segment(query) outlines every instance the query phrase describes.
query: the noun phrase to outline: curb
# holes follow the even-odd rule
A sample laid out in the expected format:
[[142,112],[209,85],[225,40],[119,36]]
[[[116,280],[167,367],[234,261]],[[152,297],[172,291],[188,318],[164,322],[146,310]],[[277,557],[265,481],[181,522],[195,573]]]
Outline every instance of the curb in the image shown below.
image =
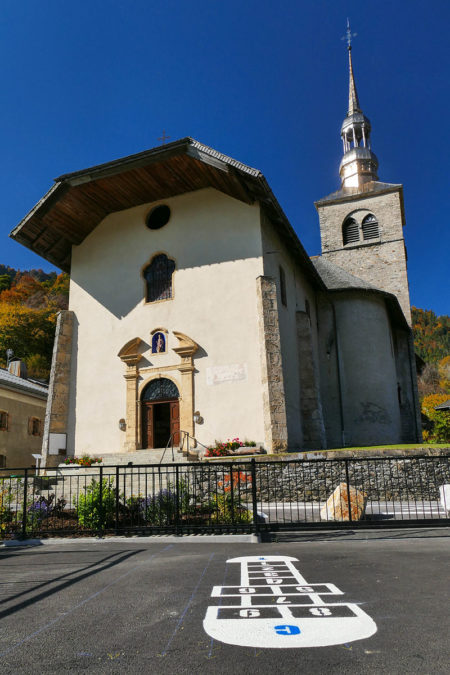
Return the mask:
[[38,539],[12,540],[7,540],[0,544],[0,548],[8,548],[44,546],[93,543],[97,544],[110,543],[151,543],[156,542],[187,543],[239,543],[258,544],[261,540],[258,535],[250,534],[243,534],[239,535],[159,535],[132,537],[120,536],[114,536],[101,538],[97,537],[58,538]]

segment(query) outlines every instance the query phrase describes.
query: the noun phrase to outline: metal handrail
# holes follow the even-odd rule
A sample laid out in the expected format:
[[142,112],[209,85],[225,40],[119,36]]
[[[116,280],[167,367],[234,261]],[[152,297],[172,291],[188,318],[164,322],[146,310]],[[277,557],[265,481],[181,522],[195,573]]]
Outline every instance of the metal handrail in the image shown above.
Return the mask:
[[191,438],[194,442],[194,443],[199,445],[206,449],[209,449],[197,439],[188,432],[183,430],[179,430],[171,434],[166,444],[166,446],[160,460],[159,464],[162,464],[165,454],[170,445],[172,449],[172,462],[175,462],[174,455],[174,444],[173,442],[175,434],[181,434],[181,442],[179,446],[183,451],[183,449],[186,438],[188,443],[187,448],[188,455],[190,450],[190,444],[189,442]]

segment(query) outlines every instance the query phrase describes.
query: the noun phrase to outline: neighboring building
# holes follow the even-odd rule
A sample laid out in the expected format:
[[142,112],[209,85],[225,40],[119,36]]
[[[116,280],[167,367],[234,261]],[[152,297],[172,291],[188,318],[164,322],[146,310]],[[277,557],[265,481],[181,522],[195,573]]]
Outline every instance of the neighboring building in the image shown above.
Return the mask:
[[261,172],[189,138],[58,178],[52,188],[10,235],[71,275],[69,311],[60,313],[57,327],[43,449],[48,462],[57,462],[57,452],[103,454],[164,446],[171,433],[177,443],[182,429],[206,444],[236,436],[258,441],[269,451],[418,441],[421,437],[402,227],[403,221],[401,186],[377,183],[377,162],[368,145],[371,126],[359,110],[350,57],[350,106],[343,130],[342,189],[318,203],[324,255],[310,260]]
[[25,366],[16,360],[10,364],[8,371],[0,367],[0,467],[8,467],[15,468],[36,466],[36,461],[31,454],[41,454],[48,387],[33,380],[27,379]]

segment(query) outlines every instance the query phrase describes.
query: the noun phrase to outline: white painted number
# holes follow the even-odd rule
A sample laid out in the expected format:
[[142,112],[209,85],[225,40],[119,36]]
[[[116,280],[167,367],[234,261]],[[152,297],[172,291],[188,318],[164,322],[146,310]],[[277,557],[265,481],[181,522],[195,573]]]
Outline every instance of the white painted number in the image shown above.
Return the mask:
[[317,608],[310,608],[309,610],[312,615],[317,616],[330,616],[332,613],[330,609],[323,607],[319,607]]

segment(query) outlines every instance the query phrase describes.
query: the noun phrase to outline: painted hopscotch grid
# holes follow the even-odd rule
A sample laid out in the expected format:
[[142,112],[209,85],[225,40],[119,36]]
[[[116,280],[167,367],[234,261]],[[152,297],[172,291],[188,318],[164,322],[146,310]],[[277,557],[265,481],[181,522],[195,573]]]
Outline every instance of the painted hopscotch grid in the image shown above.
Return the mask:
[[376,624],[356,603],[336,602],[344,593],[331,583],[309,584],[293,564],[298,559],[287,556],[250,556],[228,560],[227,563],[241,563],[241,584],[237,586],[214,586],[211,595],[219,603],[208,607],[204,622],[204,629],[212,637],[220,641],[242,646],[282,648],[332,645],[368,637],[377,631]]

